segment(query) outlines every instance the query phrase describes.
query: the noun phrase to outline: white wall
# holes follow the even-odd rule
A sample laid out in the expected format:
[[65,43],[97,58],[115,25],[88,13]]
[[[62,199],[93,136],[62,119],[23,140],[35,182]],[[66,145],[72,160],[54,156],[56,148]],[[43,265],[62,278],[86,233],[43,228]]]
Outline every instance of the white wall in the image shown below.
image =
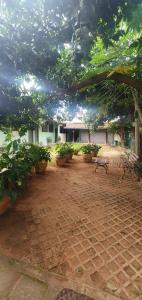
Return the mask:
[[[106,132],[102,131],[98,131],[90,135],[90,141],[91,143],[100,144],[106,144]],[[88,143],[89,142],[88,137],[88,132],[86,131],[82,131],[84,130],[80,131],[80,142],[84,143]],[[108,134],[108,142],[109,144],[113,144],[113,134],[109,133]]]
[[61,143],[65,143],[66,141],[66,134],[64,133],[60,133],[58,136],[60,140],[58,141]]
[[96,132],[92,134],[91,135],[91,143],[100,144],[106,144],[106,132],[98,131],[100,132]]
[[89,140],[88,131],[82,131],[84,130],[80,131],[80,142],[83,143],[88,143],[89,142],[88,138]]
[[[106,133],[101,131],[102,132],[96,132],[90,135],[90,141],[91,143],[102,144],[106,144]],[[80,142],[84,143],[88,143],[89,142],[88,131],[81,131],[80,134]]]
[[0,146],[4,145],[5,143],[5,136],[1,130],[0,132]]
[[62,125],[58,125],[58,134],[59,142],[61,143],[65,143],[66,141],[66,133],[60,133],[60,127],[62,127]]
[[[14,139],[18,139],[19,137],[21,140],[23,142],[28,142],[28,131],[21,139],[19,136],[18,132],[17,131],[13,131],[13,137]],[[1,130],[0,132],[0,146],[3,146],[7,144],[7,142],[5,140],[6,136]]]
[[113,145],[114,143],[114,134],[110,133],[108,133],[108,144]]
[[[40,126],[39,131],[39,144],[41,144],[45,146],[51,143],[55,143],[55,129],[53,133],[49,132],[42,132],[42,128]],[[51,142],[48,142],[48,138],[50,141]]]

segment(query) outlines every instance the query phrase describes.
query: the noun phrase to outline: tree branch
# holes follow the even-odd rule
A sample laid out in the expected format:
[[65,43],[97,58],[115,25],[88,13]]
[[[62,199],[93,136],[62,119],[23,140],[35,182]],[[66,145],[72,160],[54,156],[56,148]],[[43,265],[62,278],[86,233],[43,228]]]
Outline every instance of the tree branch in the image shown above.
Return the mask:
[[135,89],[139,92],[142,92],[142,80],[139,80],[129,76],[128,75],[114,72],[110,73],[106,72],[102,72],[104,73],[97,74],[90,78],[86,80],[82,81],[77,84],[76,84],[71,87],[70,88],[71,91],[76,91],[86,87],[88,87],[96,83],[96,84],[102,81],[109,80],[113,80],[120,83],[124,83],[129,86],[133,87]]

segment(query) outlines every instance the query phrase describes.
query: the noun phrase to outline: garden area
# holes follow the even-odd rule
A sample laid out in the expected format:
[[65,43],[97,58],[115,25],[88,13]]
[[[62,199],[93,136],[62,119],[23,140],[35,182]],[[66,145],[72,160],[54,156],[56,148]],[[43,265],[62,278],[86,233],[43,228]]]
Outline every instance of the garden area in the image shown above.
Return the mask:
[[90,1],[84,0],[38,0],[34,1],[24,0],[0,0],[0,7],[0,299],[19,300],[77,300],[141,300],[142,294],[142,71],[142,0],[115,1],[111,0]]

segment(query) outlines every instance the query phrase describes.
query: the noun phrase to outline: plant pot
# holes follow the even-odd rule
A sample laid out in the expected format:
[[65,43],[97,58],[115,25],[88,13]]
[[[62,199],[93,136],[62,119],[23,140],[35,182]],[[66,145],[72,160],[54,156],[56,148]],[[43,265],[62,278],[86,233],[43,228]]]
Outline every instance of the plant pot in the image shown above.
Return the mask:
[[15,181],[9,181],[8,184],[8,188],[10,191],[16,188],[16,184]]
[[74,150],[74,155],[76,155],[77,156],[79,152],[78,150]]
[[72,158],[73,154],[71,153],[69,153],[65,155],[66,159],[66,162],[70,162],[68,161],[72,160]]
[[97,157],[98,151],[92,151],[92,157]]
[[31,168],[30,175],[35,176],[36,174],[36,170],[35,166],[32,166]]
[[43,174],[46,172],[46,167],[47,169],[48,162],[44,160],[43,160],[39,162],[37,167],[36,170],[38,173]]
[[72,160],[73,156],[73,153],[70,153],[69,155],[69,159]]
[[87,163],[91,163],[92,161],[92,154],[90,153],[86,154],[83,155],[83,160]]
[[56,156],[56,162],[57,166],[61,167],[65,166],[66,162],[66,157],[64,157]]
[[69,153],[65,154],[66,163],[67,162],[69,162],[70,158],[70,154]]
[[0,215],[2,215],[7,211],[10,206],[10,198],[8,196],[4,196],[2,200],[0,202]]

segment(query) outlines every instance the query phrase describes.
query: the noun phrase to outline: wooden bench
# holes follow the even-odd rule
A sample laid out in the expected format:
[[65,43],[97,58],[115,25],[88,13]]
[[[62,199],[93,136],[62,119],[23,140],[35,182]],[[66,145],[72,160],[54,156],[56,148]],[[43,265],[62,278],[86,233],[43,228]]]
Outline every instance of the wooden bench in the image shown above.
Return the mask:
[[99,167],[103,167],[105,170],[107,175],[109,163],[109,159],[104,157],[96,157],[93,161],[93,162],[95,165],[95,173]]
[[122,179],[124,178],[127,172],[132,174],[136,176],[139,181],[139,176],[136,172],[135,167],[135,165],[139,158],[136,154],[130,151],[125,151],[125,153],[124,154],[120,156],[120,161],[121,161],[120,165],[123,169],[123,172]]

